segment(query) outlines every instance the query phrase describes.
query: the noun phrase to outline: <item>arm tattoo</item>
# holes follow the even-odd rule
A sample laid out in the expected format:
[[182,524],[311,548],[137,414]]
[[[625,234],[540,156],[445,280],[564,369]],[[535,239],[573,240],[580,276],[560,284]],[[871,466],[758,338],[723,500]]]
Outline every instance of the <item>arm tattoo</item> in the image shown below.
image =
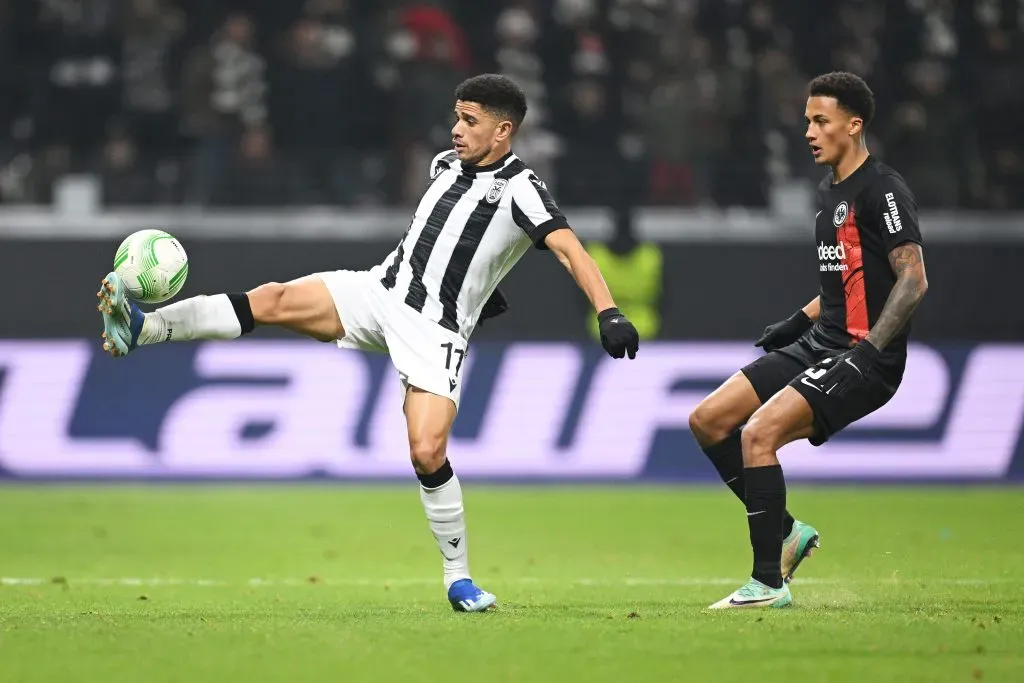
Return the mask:
[[927,290],[927,281],[920,244],[907,242],[889,252],[889,261],[897,280],[891,291],[879,317],[866,339],[881,351],[906,325]]

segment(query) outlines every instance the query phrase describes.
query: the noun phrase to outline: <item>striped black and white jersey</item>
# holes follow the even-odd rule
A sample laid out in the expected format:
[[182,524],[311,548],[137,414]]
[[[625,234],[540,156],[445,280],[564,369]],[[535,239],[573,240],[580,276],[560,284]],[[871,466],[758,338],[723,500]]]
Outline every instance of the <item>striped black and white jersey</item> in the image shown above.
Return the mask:
[[544,238],[554,230],[569,226],[543,182],[512,152],[488,166],[464,167],[453,150],[435,156],[430,168],[431,183],[419,203],[408,229],[395,250],[382,263],[371,270],[392,296],[400,297],[405,304],[449,330],[468,338],[475,326],[482,308],[499,283],[531,245],[545,249]]

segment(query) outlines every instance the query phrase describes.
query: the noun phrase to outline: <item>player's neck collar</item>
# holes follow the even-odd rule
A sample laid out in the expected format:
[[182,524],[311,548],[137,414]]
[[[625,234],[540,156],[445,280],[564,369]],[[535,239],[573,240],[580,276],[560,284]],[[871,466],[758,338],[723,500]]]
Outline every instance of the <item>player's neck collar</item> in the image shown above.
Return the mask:
[[492,172],[504,167],[509,160],[514,156],[511,150],[502,157],[493,163],[481,166],[472,166],[462,165],[462,171],[469,174]]
[[874,165],[875,161],[875,157],[869,153],[861,164],[852,171],[851,173],[841,180],[837,182],[835,180],[835,168],[832,169],[833,187],[836,187],[847,183],[858,176],[868,168]]

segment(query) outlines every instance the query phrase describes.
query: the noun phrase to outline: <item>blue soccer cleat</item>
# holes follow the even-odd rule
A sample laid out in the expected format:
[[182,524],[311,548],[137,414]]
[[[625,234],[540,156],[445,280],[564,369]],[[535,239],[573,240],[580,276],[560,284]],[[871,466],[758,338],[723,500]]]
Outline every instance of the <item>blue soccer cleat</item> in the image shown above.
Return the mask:
[[124,356],[137,347],[138,338],[143,326],[145,314],[139,307],[127,298],[125,285],[115,272],[110,272],[103,280],[97,296],[100,300],[97,308],[102,314],[104,326],[103,336],[104,340],[103,349],[115,357]]
[[483,612],[495,606],[497,600],[496,596],[481,589],[474,584],[471,579],[461,579],[453,583],[448,591],[448,599],[455,611],[464,612]]

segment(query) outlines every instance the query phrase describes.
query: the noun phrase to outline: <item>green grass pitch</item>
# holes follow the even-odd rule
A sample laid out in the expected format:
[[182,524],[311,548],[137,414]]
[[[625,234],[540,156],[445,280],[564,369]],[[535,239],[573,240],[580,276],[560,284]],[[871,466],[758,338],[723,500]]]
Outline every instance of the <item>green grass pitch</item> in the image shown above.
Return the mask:
[[452,613],[440,582],[440,558],[422,515],[415,484],[404,486],[110,486],[9,486],[0,489],[0,682],[192,683],[361,681],[458,682],[807,681],[1024,681],[1024,490],[985,488],[790,488],[793,513],[820,528],[823,548],[801,568],[793,584],[794,608],[710,613],[704,608],[744,582],[750,565],[746,523],[740,504],[723,488],[508,488],[465,485],[473,577],[499,597],[500,608],[482,615]]

